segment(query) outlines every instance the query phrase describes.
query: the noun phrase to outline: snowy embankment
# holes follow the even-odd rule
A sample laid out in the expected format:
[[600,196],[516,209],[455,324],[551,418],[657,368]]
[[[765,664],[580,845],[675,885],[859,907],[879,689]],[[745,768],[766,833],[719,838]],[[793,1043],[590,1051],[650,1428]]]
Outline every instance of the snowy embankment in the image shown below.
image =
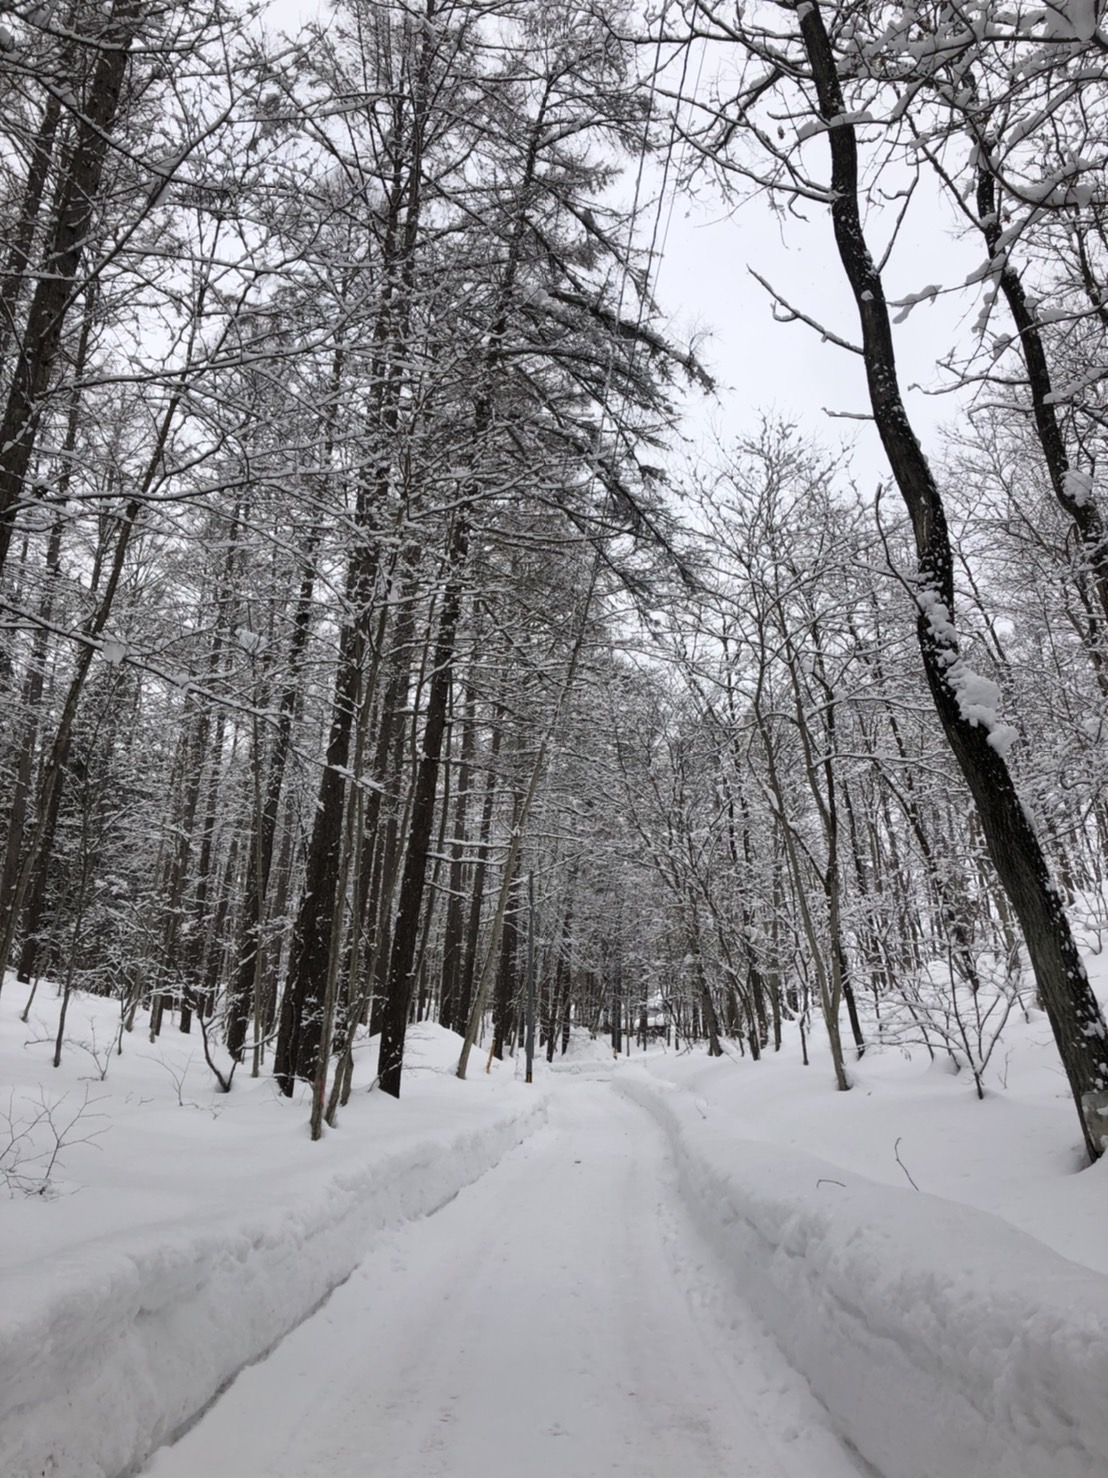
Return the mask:
[[[0,1472],[7,1478],[120,1478],[193,1420],[240,1369],[266,1352],[351,1274],[375,1231],[429,1214],[485,1172],[545,1119],[545,1098],[510,1082],[458,1084],[441,1063],[426,1061],[427,1072],[411,1076],[400,1104],[374,1095],[353,1100],[341,1128],[320,1146],[308,1145],[302,1110],[275,1104],[268,1089],[233,1093],[219,1122],[189,1102],[167,1110],[129,1093],[106,1096],[110,1126],[101,1143],[116,1163],[98,1174],[97,1183],[62,1184],[53,1198],[16,1198],[0,1271]],[[182,1133],[163,1147],[164,1160],[145,1196],[140,1183],[151,1163],[142,1116],[180,1124]],[[426,1058],[445,1057],[457,1047],[434,1027],[415,1033]],[[141,1225],[116,1224],[112,1205],[136,1210]],[[125,1081],[126,1057],[103,1086]],[[277,1121],[277,1132],[258,1139],[261,1121]],[[244,1122],[234,1123],[236,1094]]]
[[670,1137],[688,1204],[707,1238],[734,1272],[739,1289],[832,1414],[840,1431],[885,1478],[1093,1478],[1108,1472],[1108,1277],[1066,1259],[993,1215],[937,1197],[878,1183],[791,1149],[740,1139],[734,1119],[722,1116],[704,1100],[631,1066],[615,1075],[619,1091],[648,1110]]

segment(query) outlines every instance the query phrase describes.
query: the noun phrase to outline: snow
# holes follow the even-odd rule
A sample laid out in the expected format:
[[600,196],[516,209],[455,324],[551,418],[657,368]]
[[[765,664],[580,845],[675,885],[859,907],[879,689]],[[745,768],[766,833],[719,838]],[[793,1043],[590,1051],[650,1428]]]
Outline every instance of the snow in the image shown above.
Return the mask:
[[920,303],[925,301],[932,304],[943,290],[940,284],[930,284],[917,292],[912,292],[901,298],[890,302],[889,306],[902,309],[894,318],[892,322],[899,324],[907,319],[912,309]]
[[722,1259],[737,1272],[736,1285],[834,1416],[845,1437],[886,1478],[920,1478],[968,1473],[982,1478],[1091,1478],[1108,1466],[1108,1278],[1069,1262],[994,1216],[910,1189],[884,1186],[800,1152],[737,1138],[733,1119],[718,1120],[697,1101],[643,1075],[621,1074],[619,1087],[653,1114],[669,1135],[686,1199]]
[[826,119],[814,119],[800,126],[797,131],[797,140],[802,142],[820,133],[838,128],[853,127],[875,122],[875,116],[867,110],[852,112],[845,112]]
[[1078,506],[1084,506],[1092,502],[1093,492],[1093,477],[1088,471],[1070,468],[1065,472],[1064,485],[1067,496]]
[[[1082,1170],[1080,1134],[1043,1016],[1015,1011],[984,1075],[988,1096],[978,1103],[968,1074],[894,1036],[850,1067],[853,1091],[837,1094],[817,1036],[805,1069],[790,1028],[783,1053],[760,1061],[657,1049],[616,1061],[607,1043],[575,1033],[570,1052],[525,1088],[510,1061],[460,1084],[452,1073],[459,1039],[427,1023],[411,1029],[402,1100],[365,1092],[369,1063],[337,1131],[309,1144],[305,1102],[280,1100],[266,1080],[237,1079],[231,1095],[215,1094],[195,1041],[168,1030],[153,1047],[137,1030],[118,1059],[104,1055],[116,1022],[108,1003],[75,999],[63,1067],[49,1069],[58,1002],[40,990],[41,1026],[18,1025],[23,988],[10,981],[0,1002],[0,1068],[13,1086],[12,1117],[28,1123],[40,1092],[60,1123],[90,1099],[75,1128],[99,1137],[64,1149],[43,1193],[5,1201],[0,1268],[0,1470],[6,1478],[118,1478],[140,1469],[157,1478],[225,1471],[239,1478],[347,1478],[372,1466],[401,1478],[466,1478],[525,1470],[542,1478],[668,1478],[680,1471],[712,1478],[1101,1478],[1108,1469],[1108,1165]],[[1103,995],[1106,956],[1092,955],[1089,970]],[[41,1122],[27,1154],[51,1149]],[[44,1166],[27,1157],[21,1172],[32,1183]]]
[[570,1082],[552,1104],[549,1124],[435,1217],[377,1242],[351,1282],[261,1366],[248,1370],[202,1424],[150,1465],[149,1478],[189,1478],[228,1470],[240,1478],[305,1478],[318,1474],[384,1473],[396,1478],[477,1478],[520,1472],[536,1478],[590,1478],[599,1474],[667,1478],[684,1471],[705,1478],[858,1478],[861,1470],[835,1439],[825,1414],[750,1314],[737,1307],[715,1328],[716,1281],[703,1270],[710,1260],[677,1201],[663,1139],[633,1106],[614,1099],[606,1083]]
[[[237,1082],[230,1096],[213,1094],[201,1063],[188,1068],[181,1099],[173,1079],[196,1044],[163,1038],[155,1050],[131,1040],[90,1097],[99,1127],[110,1125],[95,1147],[78,1145],[67,1154],[53,1195],[18,1197],[4,1206],[5,1236],[0,1256],[0,1472],[7,1478],[111,1478],[133,1469],[192,1419],[244,1365],[272,1347],[352,1273],[374,1232],[432,1213],[537,1126],[546,1111],[542,1092],[481,1078],[463,1095],[445,1067],[457,1045],[436,1027],[415,1029],[409,1101],[362,1093],[352,1100],[339,1130],[318,1146],[307,1142],[305,1105],[276,1104],[270,1082]],[[66,1089],[80,1099],[90,1062],[70,1047],[53,1100]],[[9,1001],[4,1015],[5,1047],[24,1037]],[[104,1043],[112,1026],[101,1005],[85,1012]],[[27,1095],[14,1091],[12,1112],[30,1118]]]
[[120,666],[127,656],[128,650],[126,643],[116,638],[104,638],[100,645],[100,653],[105,662],[114,667]]
[[961,716],[972,727],[981,727],[986,731],[988,744],[1005,760],[1019,735],[1015,726],[1003,722],[997,714],[1002,695],[999,684],[970,668],[957,653],[957,635],[946,604],[932,586],[923,586],[917,592],[917,602],[937,640],[948,645],[946,678],[958,705]]
[[1016,728],[999,720],[997,711],[1002,695],[998,684],[971,669],[959,658],[947,669],[947,677],[964,720],[973,727],[982,727],[988,735],[988,742],[1002,757],[1006,757],[1018,735]]
[[1052,0],[1041,13],[1044,24],[1044,34],[1052,39],[1063,40],[1091,41],[1097,32],[1097,0]]

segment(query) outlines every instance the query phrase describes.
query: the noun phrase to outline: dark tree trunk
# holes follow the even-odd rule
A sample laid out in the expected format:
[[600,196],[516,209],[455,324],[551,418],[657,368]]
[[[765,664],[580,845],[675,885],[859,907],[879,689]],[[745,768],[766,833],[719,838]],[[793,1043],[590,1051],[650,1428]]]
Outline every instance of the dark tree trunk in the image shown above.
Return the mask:
[[1103,690],[1108,681],[1105,669],[1104,630],[1108,625],[1108,539],[1100,512],[1090,493],[1070,483],[1070,467],[1042,333],[1042,326],[1003,245],[1004,229],[996,197],[996,183],[986,161],[995,141],[985,140],[979,146],[983,160],[978,169],[977,196],[978,219],[994,265],[999,266],[999,285],[1011,313],[1026,366],[1036,432],[1043,453],[1054,497],[1072,524],[1080,542],[1086,568],[1092,573],[1100,616],[1093,615],[1086,636],[1086,645]]
[[58,192],[53,209],[54,228],[29,309],[0,430],[0,571],[7,560],[15,512],[24,494],[25,479],[31,461],[40,410],[53,373],[68,309],[71,305],[118,110],[131,47],[143,11],[141,0],[117,0],[99,35],[87,39],[100,47],[70,151],[61,166]]
[[953,559],[941,495],[906,414],[899,388],[890,322],[880,272],[869,253],[859,212],[857,143],[854,125],[841,123],[847,112],[820,4],[811,0],[798,10],[799,24],[816,84],[820,115],[827,124],[832,163],[832,218],[837,246],[859,313],[870,399],[876,425],[913,526],[918,562],[919,612],[917,634],[926,677],[943,729],[974,800],[994,866],[1019,920],[1044,1008],[1047,1012],[1079,1115],[1086,1146],[1093,1160],[1102,1153],[1103,1121],[1099,1121],[1094,1101],[1108,1089],[1108,1032],[1033,825],[1022,804],[993,732],[963,711],[957,687],[960,659],[954,624]]
[[[416,606],[413,580],[400,585],[386,681],[381,705],[378,734],[372,773],[379,788],[371,789],[366,803],[362,857],[359,872],[359,885],[365,895],[357,903],[358,916],[366,922],[368,937],[365,953],[364,980],[359,991],[363,1015],[373,996],[372,1033],[380,1030],[380,1013],[387,973],[397,879],[401,801],[400,794],[407,726],[408,697],[412,676],[412,648],[416,632]],[[383,615],[378,639],[383,646],[387,631]],[[386,786],[392,793],[386,808]]]
[[443,598],[419,762],[417,768],[404,866],[401,879],[382,1021],[378,1076],[381,1090],[398,1098],[401,1085],[404,1043],[411,997],[435,808],[437,782],[448,708],[456,637],[462,609],[461,574],[468,548],[469,526],[459,517],[452,531],[448,562],[448,584]]
[[[564,1025],[567,1032],[569,1011],[568,967],[563,954],[559,952],[555,965],[554,978],[551,993],[551,1014],[547,1030],[546,1059],[548,1063],[552,1062],[557,1048],[560,1029]],[[567,1050],[563,1044],[563,1053]]]
[[462,726],[457,787],[455,799],[448,888],[449,892],[444,932],[441,985],[440,1023],[449,1030],[464,1032],[469,1012],[462,1013],[462,980],[464,964],[465,920],[463,891],[466,867],[464,860],[467,814],[472,775],[472,765],[476,744],[475,699],[471,689],[467,693]]
[[465,947],[461,970],[458,1012],[463,1032],[467,1028],[473,1007],[473,993],[476,979],[488,854],[497,787],[495,768],[502,742],[504,712],[498,704],[491,737],[489,755],[490,768],[484,793],[475,862],[471,882],[469,915],[466,928]]
[[28,984],[34,974],[40,947],[40,935],[46,911],[50,866],[67,769],[69,748],[67,740],[64,750],[58,754],[54,763],[57,767],[55,783],[50,788],[46,812],[37,849],[37,859],[28,885],[20,921],[21,944],[17,967],[17,980]]
[[618,954],[613,962],[613,981],[611,1011],[611,1043],[614,1054],[621,1054],[623,1050],[623,1032],[624,1010],[621,963]]
[[[492,1054],[498,1061],[503,1058],[505,1045],[511,1035],[517,992],[518,919],[519,901],[519,859],[518,854],[512,881],[512,897],[505,914],[501,936],[497,975],[493,1002],[492,1023],[493,1031]],[[518,817],[518,800],[512,816]]]
[[[255,814],[246,870],[243,907],[242,937],[230,993],[226,1047],[235,1061],[241,1061],[254,1004],[255,979],[260,979],[259,958],[263,948],[262,927],[270,877],[284,775],[291,746],[293,724],[300,693],[299,674],[310,631],[314,578],[314,558],[310,551],[298,594],[288,655],[289,675],[281,696],[275,736],[262,790],[260,812]],[[256,726],[253,765],[262,765],[258,731]]]
[[55,89],[48,98],[32,149],[18,222],[12,234],[8,255],[0,285],[0,359],[6,354],[16,319],[17,306],[25,280],[61,114],[60,94]]
[[8,818],[8,826],[0,891],[0,918],[7,918],[12,905],[19,872],[20,858],[33,783],[34,763],[39,714],[44,690],[49,626],[52,616],[54,587],[60,571],[62,521],[59,517],[52,525],[46,559],[48,586],[39,607],[41,622],[35,630],[21,697],[15,748],[17,754],[15,778]]
[[[61,573],[61,548],[64,519],[58,516],[52,524],[45,555],[46,584],[39,606],[40,623],[35,629],[24,685],[16,744],[18,759],[8,822],[8,831],[0,890],[0,919],[7,921],[15,903],[28,810],[32,790],[36,740],[45,679],[49,634],[54,612],[54,600]],[[76,387],[71,394],[63,451],[66,465],[56,488],[59,508],[63,506],[70,490],[79,426],[80,392]],[[78,380],[84,374],[93,321],[93,293],[86,294],[85,310],[73,369]],[[52,850],[53,826],[42,850],[47,858]],[[33,957],[28,966],[33,969]]]
[[[314,1081],[321,1030],[321,1005],[337,897],[351,735],[360,687],[362,643],[357,622],[344,626],[328,744],[306,864],[304,887],[296,917],[287,980],[282,1000],[274,1063],[275,1078],[285,1096],[292,1096],[296,1076]],[[361,585],[361,570],[353,567],[347,589],[352,595]]]

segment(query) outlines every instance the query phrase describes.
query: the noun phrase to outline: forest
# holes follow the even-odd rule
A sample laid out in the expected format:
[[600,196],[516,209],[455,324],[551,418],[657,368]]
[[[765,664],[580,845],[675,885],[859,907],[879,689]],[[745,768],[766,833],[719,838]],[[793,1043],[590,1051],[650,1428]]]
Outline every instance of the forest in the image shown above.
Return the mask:
[[[1049,1015],[1090,1157],[1102,1149],[1108,1042],[1073,929],[1104,926],[1108,543],[1096,490],[1105,437],[1105,38],[1092,0],[1042,7],[769,4],[736,14],[703,0],[641,14],[608,0],[568,9],[538,0],[342,0],[294,30],[249,5],[47,2],[6,7],[1,39],[0,442],[0,967],[27,1010],[42,978],[58,984],[57,1062],[71,997],[114,999],[125,1033],[193,1033],[221,1091],[249,1073],[310,1084],[315,1137],[350,1098],[356,1039],[380,1032],[379,1089],[400,1094],[407,1025],[434,1020],[491,1053],[558,1052],[575,1026],[625,1042],[731,1043],[754,1059],[780,1048],[783,1022],[828,1035],[839,1089],[870,1042],[913,1042],[980,1078],[1007,1019],[1037,1004]],[[822,222],[815,272],[848,285],[858,318],[840,332],[766,282],[766,314],[748,336],[816,335],[861,359],[886,470],[875,492],[859,486],[832,424],[799,425],[752,405],[723,438],[688,444],[688,406],[714,395],[710,355],[672,336],[652,285],[671,202],[715,191],[733,214],[737,261],[748,203]],[[932,367],[951,409],[945,434],[920,448],[893,353],[895,327],[918,305],[959,290],[976,315]],[[980,265],[968,280],[895,296],[885,281],[926,231],[971,239]]]
[[[1108,1471],[1108,1028],[1108,531],[1103,470],[1108,448],[1108,29],[1101,0],[652,0],[0,0],[0,1470],[6,1478],[366,1478],[509,1478],[1103,1478]],[[692,234],[723,242],[721,275],[700,282]]]

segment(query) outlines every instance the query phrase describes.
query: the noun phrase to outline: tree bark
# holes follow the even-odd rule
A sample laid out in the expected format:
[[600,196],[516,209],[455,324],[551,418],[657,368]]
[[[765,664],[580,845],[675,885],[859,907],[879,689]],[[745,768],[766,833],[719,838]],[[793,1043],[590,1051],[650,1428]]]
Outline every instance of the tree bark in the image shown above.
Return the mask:
[[378,1075],[381,1091],[399,1097],[408,1013],[414,984],[413,973],[420,934],[419,928],[434,818],[436,791],[453,671],[453,657],[462,608],[461,576],[468,550],[469,526],[460,515],[455,520],[449,547],[447,585],[441,610],[423,735],[422,752],[417,769],[404,865],[401,880],[382,1020]]
[[263,783],[258,772],[263,764],[258,723],[255,719],[253,765],[255,769],[256,801],[243,904],[242,935],[235,972],[230,991],[226,1045],[235,1062],[242,1059],[248,1027],[254,1011],[254,999],[260,975],[263,946],[262,927],[270,877],[284,775],[291,746],[293,723],[300,695],[299,673],[310,632],[314,578],[314,540],[306,561],[297,598],[288,656],[288,679],[282,692],[273,745]]
[[466,824],[476,742],[475,697],[471,688],[467,693],[462,726],[457,787],[455,795],[448,888],[449,892],[444,930],[441,973],[440,1024],[449,1030],[464,1030],[466,1021],[462,1000],[462,978],[464,962],[465,924],[463,889],[466,867],[465,860]]
[[5,564],[11,540],[14,514],[21,500],[33,450],[41,406],[55,366],[67,313],[73,299],[112,132],[116,120],[131,47],[143,12],[142,0],[116,0],[99,36],[93,38],[100,48],[71,150],[62,166],[61,180],[53,213],[54,229],[30,307],[0,429],[0,572]]
[[875,423],[911,521],[916,542],[919,609],[917,635],[928,685],[947,739],[973,797],[994,866],[1019,920],[1044,1008],[1049,1017],[1091,1159],[1101,1156],[1105,1125],[1096,1112],[1096,1098],[1108,1089],[1108,1032],[1033,825],[1020,800],[1003,755],[992,742],[992,731],[963,710],[956,684],[960,661],[954,618],[953,558],[941,495],[906,414],[898,380],[891,328],[881,275],[869,251],[860,216],[856,133],[847,113],[832,47],[817,0],[803,0],[796,13],[816,86],[820,116],[827,125],[832,164],[832,219],[839,256],[854,296],[862,328],[865,369]]

